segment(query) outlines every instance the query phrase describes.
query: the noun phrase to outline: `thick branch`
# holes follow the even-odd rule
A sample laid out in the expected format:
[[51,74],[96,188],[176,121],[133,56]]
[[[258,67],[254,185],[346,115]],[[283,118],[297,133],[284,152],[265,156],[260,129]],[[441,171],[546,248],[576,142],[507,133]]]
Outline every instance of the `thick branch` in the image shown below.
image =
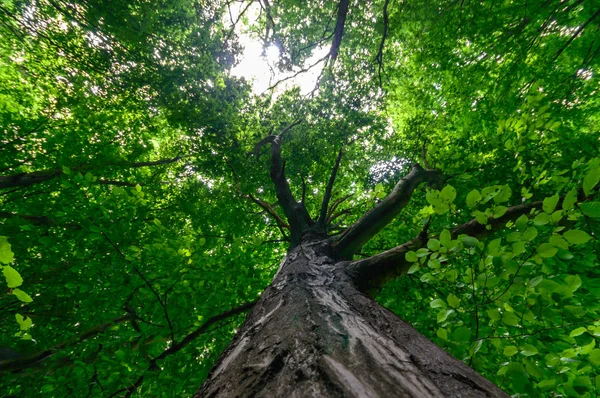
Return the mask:
[[387,196],[353,225],[345,231],[334,245],[334,249],[340,258],[351,259],[352,255],[356,252],[369,240],[374,236],[398,215],[403,208],[408,204],[414,190],[423,182],[432,182],[440,177],[440,172],[433,170],[426,170],[416,163],[411,172],[400,180],[393,189],[391,193]]
[[[53,179],[63,174],[62,169],[48,169],[50,170],[45,170],[28,173],[21,173],[5,176],[0,176],[0,189],[16,187],[23,187],[39,183]],[[164,159],[156,161],[142,162],[138,162],[112,165],[126,168],[137,168],[146,167],[169,164],[176,162],[182,159],[179,155],[178,157],[169,159]],[[74,168],[75,171],[81,171],[91,170],[92,168],[88,166]],[[126,185],[131,183],[114,182],[114,184]],[[103,183],[101,180],[99,183]]]
[[321,207],[320,215],[318,221],[319,225],[325,226],[327,216],[327,212],[333,188],[342,157],[343,153],[342,147],[339,151],[326,188]]
[[[410,241],[374,256],[349,263],[347,269],[363,291],[376,291],[390,281],[406,273],[411,266],[411,262],[406,261],[405,256],[408,251],[414,251],[426,245],[427,236],[419,236]],[[515,220],[524,214],[528,214],[533,209],[542,209],[542,201],[537,201],[532,203],[518,205],[508,208],[505,214],[498,218],[489,218],[488,223],[490,229],[473,219],[454,228],[451,232],[453,238],[463,234],[480,238],[503,228],[508,221]]]
[[299,243],[302,233],[308,229],[313,223],[304,205],[295,200],[289,186],[285,173],[285,167],[281,157],[281,134],[273,139],[271,146],[271,158],[270,177],[275,186],[276,195],[281,206],[288,220],[290,226],[292,245]]
[[345,24],[349,6],[349,0],[340,0],[338,4],[338,10],[336,24],[334,30],[334,36],[330,50],[329,55],[333,63],[338,55],[340,47],[344,32]]
[[0,189],[10,188],[15,187],[23,187],[43,182],[54,178],[63,173],[60,169],[54,169],[52,170],[48,170],[40,171],[29,173],[22,173],[6,176],[0,176]]
[[125,322],[134,320],[136,316],[134,312],[128,312],[128,313],[120,317],[114,319],[108,322],[94,327],[74,338],[67,340],[45,350],[17,359],[0,362],[0,372],[13,371],[27,368],[51,356],[58,351],[67,347],[75,345],[99,334],[114,326]]

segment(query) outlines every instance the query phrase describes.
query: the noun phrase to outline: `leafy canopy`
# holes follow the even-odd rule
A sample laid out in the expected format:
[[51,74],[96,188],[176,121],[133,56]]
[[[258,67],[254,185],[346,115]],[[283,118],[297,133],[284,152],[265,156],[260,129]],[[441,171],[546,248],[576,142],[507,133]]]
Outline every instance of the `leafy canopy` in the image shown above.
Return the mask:
[[[109,396],[144,376],[136,391],[141,395],[191,396],[244,318],[236,316],[202,327],[212,316],[256,299],[275,273],[289,240],[268,174],[268,156],[248,157],[257,142],[294,124],[282,143],[287,173],[295,198],[305,197],[306,208],[316,216],[337,152],[344,145],[344,155],[333,192],[332,233],[340,232],[372,207],[417,162],[444,172],[444,185],[418,189],[401,215],[365,247],[361,255],[371,255],[413,238],[427,225],[431,237],[424,248],[407,253],[409,274],[389,283],[376,298],[456,357],[463,360],[508,392],[525,396],[595,396],[600,389],[600,278],[598,259],[600,161],[597,28],[600,13],[590,3],[576,1],[522,2],[377,1],[350,3],[337,59],[328,58],[317,89],[305,96],[296,88],[252,94],[250,83],[229,73],[241,56],[236,27],[242,24],[262,42],[280,49],[279,69],[300,71],[315,49],[332,45],[340,2],[306,1],[251,2],[234,11],[228,1],[120,1],[6,0],[0,3],[0,267],[0,318],[0,359],[17,359],[17,372],[3,372],[1,389],[16,396]],[[499,226],[492,222],[518,205],[540,201],[540,206]],[[451,229],[472,219],[482,227],[480,236],[450,235]],[[160,357],[198,329],[192,344]]]

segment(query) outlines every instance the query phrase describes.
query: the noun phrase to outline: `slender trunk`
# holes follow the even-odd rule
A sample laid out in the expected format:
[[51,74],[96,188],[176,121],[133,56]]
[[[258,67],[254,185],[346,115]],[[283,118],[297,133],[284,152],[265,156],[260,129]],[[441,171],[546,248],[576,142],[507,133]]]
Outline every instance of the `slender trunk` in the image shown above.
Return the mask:
[[359,291],[345,270],[345,262],[335,262],[331,244],[326,240],[303,242],[288,253],[272,283],[265,291],[228,348],[223,352],[208,378],[194,397],[393,397],[508,397],[505,393],[460,361],[453,358],[392,313]]

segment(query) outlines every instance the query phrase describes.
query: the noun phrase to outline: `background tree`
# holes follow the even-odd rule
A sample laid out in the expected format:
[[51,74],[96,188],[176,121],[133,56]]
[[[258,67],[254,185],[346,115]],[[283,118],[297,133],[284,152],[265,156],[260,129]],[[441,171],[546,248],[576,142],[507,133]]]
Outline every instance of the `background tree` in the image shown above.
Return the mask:
[[[287,249],[302,239],[297,224],[307,217],[287,209],[269,174],[272,145],[255,146],[267,137],[284,132],[274,147],[280,147],[290,192],[327,233],[348,242],[356,225],[388,224],[373,237],[351,240],[336,256],[359,270],[372,270],[368,265],[392,266],[390,273],[360,274],[371,283],[358,287],[510,394],[595,396],[600,383],[598,243],[598,59],[597,29],[600,11],[593,2],[393,2],[250,1],[242,3],[72,1],[4,1],[0,6],[0,162],[0,258],[6,283],[0,305],[0,337],[2,386],[10,395],[32,396],[193,395],[257,298],[273,278]],[[242,24],[266,45],[275,44],[280,51],[279,68],[294,72],[326,65],[317,89],[308,94],[279,85],[261,95],[252,94],[250,85],[229,72],[240,56],[237,31]],[[370,209],[382,209],[398,180],[421,173],[414,163],[435,171],[435,184],[417,186],[399,216],[372,224],[358,221]],[[327,189],[338,154],[342,154],[333,189]],[[316,65],[309,58],[320,47],[327,53]]]

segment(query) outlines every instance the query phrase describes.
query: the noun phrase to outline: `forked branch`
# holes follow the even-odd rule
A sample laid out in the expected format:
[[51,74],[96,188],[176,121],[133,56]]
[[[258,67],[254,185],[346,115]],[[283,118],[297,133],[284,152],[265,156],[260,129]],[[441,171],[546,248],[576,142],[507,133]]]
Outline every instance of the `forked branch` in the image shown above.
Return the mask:
[[281,157],[281,134],[272,138],[271,145],[271,157],[270,176],[275,188],[276,195],[279,203],[282,208],[290,226],[291,236],[291,242],[293,246],[299,243],[302,233],[308,229],[313,223],[303,203],[297,202],[294,198],[285,174],[285,164]]
[[411,172],[400,180],[393,189],[391,193],[387,196],[377,205],[369,211],[353,225],[346,230],[334,244],[334,248],[337,254],[340,258],[349,259],[367,242],[396,217],[400,212],[409,202],[413,192],[421,183],[430,182],[437,180],[441,177],[441,173],[436,170],[427,170],[415,163]]

